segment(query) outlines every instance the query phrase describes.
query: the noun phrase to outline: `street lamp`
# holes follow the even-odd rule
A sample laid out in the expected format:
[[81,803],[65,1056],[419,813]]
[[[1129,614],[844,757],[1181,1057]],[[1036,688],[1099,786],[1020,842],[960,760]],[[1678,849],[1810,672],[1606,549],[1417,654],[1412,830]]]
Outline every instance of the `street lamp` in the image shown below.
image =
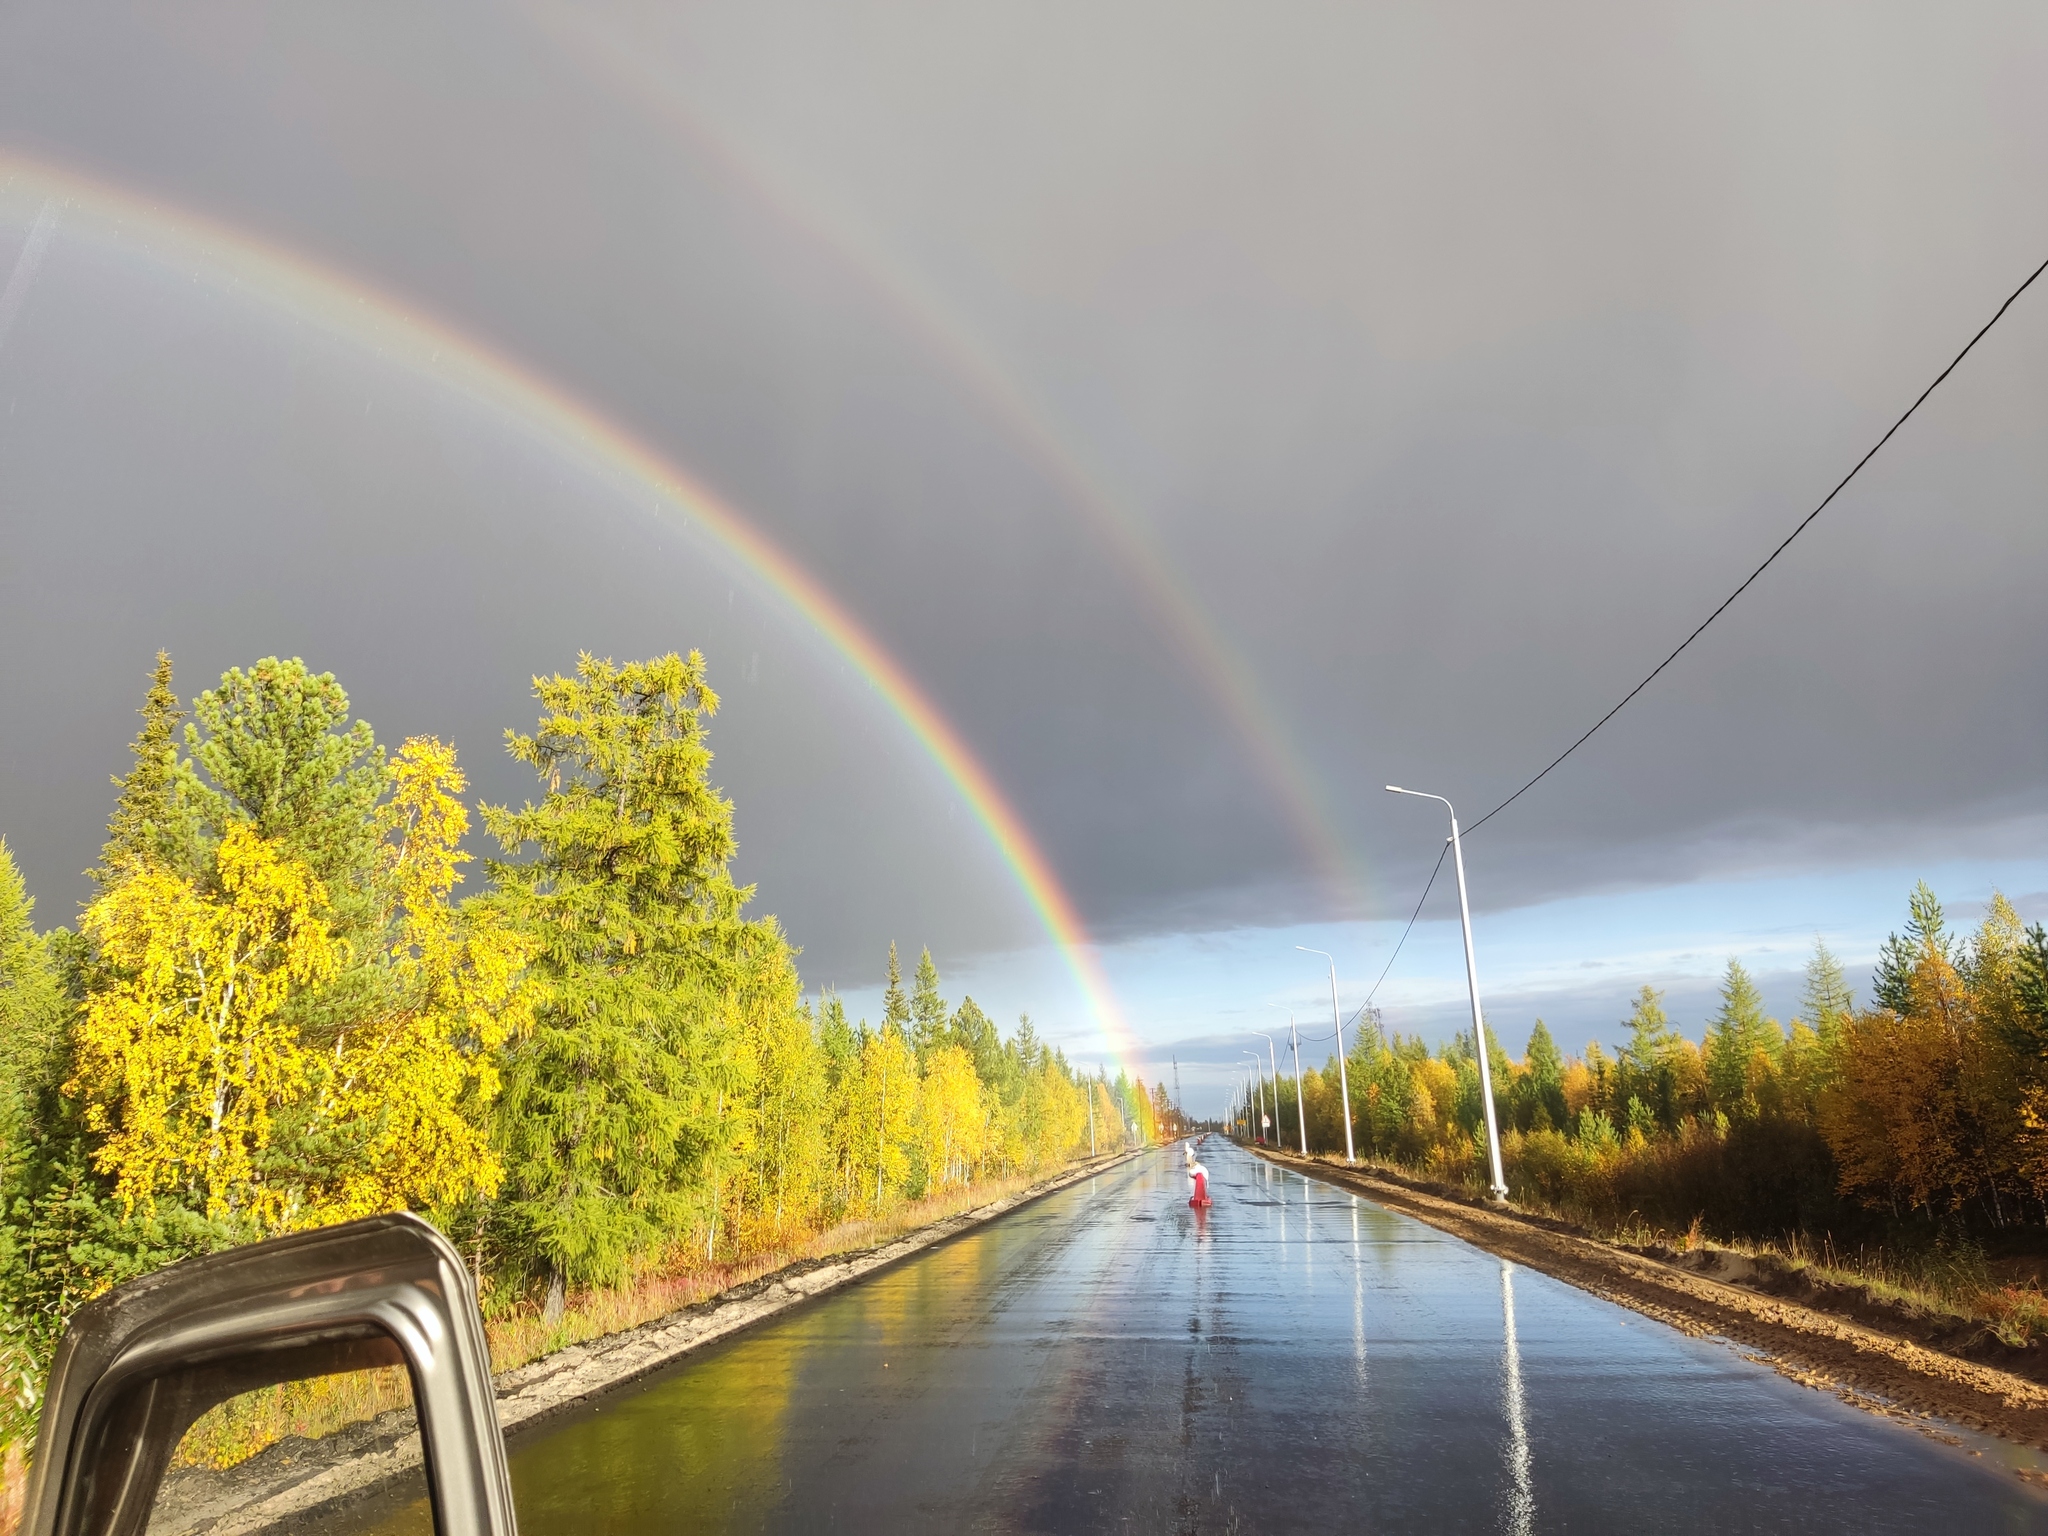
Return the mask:
[[1454,808],[1444,797],[1387,785],[1386,792],[1435,800],[1445,805],[1450,817],[1450,836],[1457,879],[1467,976],[1489,1151],[1492,1199],[1497,1203],[1506,1204],[1508,1191],[1505,1185],[1482,1013],[1477,990],[1476,967],[1459,830]]
[[[1254,1138],[1263,1145],[1265,1140],[1264,1133],[1266,1117],[1264,1085],[1256,1072],[1256,1052],[1243,1052],[1253,1063],[1252,1075],[1255,1086],[1254,1091],[1258,1121],[1254,1128],[1255,1134]],[[1277,1126],[1277,1104],[1275,1104],[1273,1121]]]
[[1274,1143],[1276,1147],[1284,1142],[1284,1137],[1279,1116],[1278,1095],[1277,1060],[1275,1044],[1272,1036],[1261,1031],[1250,1031],[1267,1040],[1269,1048],[1269,1064],[1272,1082]]
[[1346,1155],[1347,1163],[1355,1163],[1351,1108],[1348,1095],[1348,1075],[1342,1038],[1342,1023],[1339,1008],[1333,957],[1326,952],[1297,945],[1298,950],[1323,956],[1329,963],[1329,973],[1338,1062],[1340,1070],[1340,1093],[1342,1100]]
[[[1294,1072],[1297,1089],[1297,1112],[1301,1154],[1305,1159],[1308,1155],[1305,1119],[1305,1099],[1303,1095],[1300,1063],[1299,1042],[1293,1014],[1289,1009],[1290,1042],[1293,1054]],[[1267,1006],[1278,1008],[1279,1004],[1268,1003]]]

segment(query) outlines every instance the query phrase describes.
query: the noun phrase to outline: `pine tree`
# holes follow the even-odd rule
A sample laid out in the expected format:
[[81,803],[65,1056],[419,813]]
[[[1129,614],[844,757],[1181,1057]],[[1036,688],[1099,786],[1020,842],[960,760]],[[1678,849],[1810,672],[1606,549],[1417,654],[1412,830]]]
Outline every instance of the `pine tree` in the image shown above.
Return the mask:
[[144,722],[131,746],[133,765],[127,775],[112,780],[120,792],[98,866],[89,873],[102,893],[142,862],[166,863],[182,873],[192,873],[190,817],[180,816],[174,732],[184,713],[173,689],[172,660],[167,652],[159,650],[147,695],[139,712]]
[[689,1062],[725,988],[747,891],[731,882],[732,806],[710,786],[703,722],[719,707],[698,653],[619,666],[584,654],[574,675],[534,680],[543,715],[534,735],[511,735],[507,748],[548,786],[544,800],[517,811],[485,806],[484,823],[508,853],[528,858],[489,864],[500,905],[537,946],[529,971],[542,989],[531,1031],[508,1049],[497,1121],[507,1174],[501,1208],[511,1246],[539,1264],[549,1278],[548,1314],[559,1318],[567,1284],[617,1281],[700,1213],[690,1179],[713,1135]]
[[943,1044],[948,1024],[948,1005],[939,992],[939,976],[928,948],[922,951],[914,977],[910,1003],[910,1038],[921,1067],[927,1062],[931,1052]]

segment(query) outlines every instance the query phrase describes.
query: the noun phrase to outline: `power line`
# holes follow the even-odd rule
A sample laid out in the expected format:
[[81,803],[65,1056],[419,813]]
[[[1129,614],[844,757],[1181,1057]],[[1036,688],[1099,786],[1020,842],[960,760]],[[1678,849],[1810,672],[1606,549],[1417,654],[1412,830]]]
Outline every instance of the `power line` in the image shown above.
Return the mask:
[[1959,365],[2048,267],[2045,260],[2008,296],[1995,313],[1828,494],[1735,589],[1674,650],[1574,742],[1513,793],[1464,831],[1469,836],[1527,792],[1572,754],[1650,684],[1747,590],[1835,499]]
[[[1666,657],[1584,733],[1528,781],[1464,830],[1465,837],[1472,834],[1541,781],[1636,697],[1733,604],[1820,515],[1948,377],[2048,267],[2045,259],[2005,300],[1985,324],[1815,508],[1803,518],[1770,554]],[[1445,845],[1398,943],[1358,1015],[1362,1015],[1391,970],[1440,871],[1449,844]]]
[[1387,963],[1360,1010],[1361,1015],[1371,1004],[1373,998],[1391,970],[1415,924],[1438,875],[1450,845],[1447,841],[1442,849],[1408,922]]

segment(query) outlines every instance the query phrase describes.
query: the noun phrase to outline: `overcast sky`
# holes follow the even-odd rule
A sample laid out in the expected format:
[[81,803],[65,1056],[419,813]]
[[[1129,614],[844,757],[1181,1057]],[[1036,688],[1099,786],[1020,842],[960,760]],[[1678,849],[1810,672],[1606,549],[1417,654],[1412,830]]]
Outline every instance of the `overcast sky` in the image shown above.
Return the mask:
[[[1345,1011],[1362,1002],[1442,845],[1437,809],[1379,792],[1391,780],[1450,795],[1470,822],[1571,741],[1697,623],[1816,502],[2048,251],[2048,12],[2039,6],[783,6],[7,7],[0,28],[0,820],[51,923],[76,911],[155,648],[171,649],[187,697],[231,665],[291,654],[336,673],[387,743],[424,730],[454,738],[483,795],[526,794],[498,742],[533,716],[527,679],[576,658],[702,647],[728,703],[714,730],[718,779],[736,801],[743,873],[803,947],[805,981],[868,999],[892,938],[1006,1018],[1027,1009],[1084,1060],[1106,1048],[972,812],[860,675],[744,564],[521,422],[218,274],[163,233],[197,218],[301,258],[476,339],[687,468],[838,598],[933,698],[1014,804],[1092,931],[1138,1035],[1216,1093],[1255,1016],[1329,1005],[1305,942],[1338,953]],[[1729,954],[1764,972],[1782,1013],[1815,933],[1864,965],[1922,873],[1968,918],[1996,885],[2048,918],[2042,574],[2048,567],[2048,288],[2028,295],[1832,510],[1657,685],[1467,850],[1490,1012],[1516,1047],[1534,1014],[1610,1039],[1637,985],[1668,985],[1694,1032]],[[1377,999],[1391,1026],[1442,1034],[1464,1006],[1447,886]],[[125,222],[49,189],[92,183],[149,205]]]

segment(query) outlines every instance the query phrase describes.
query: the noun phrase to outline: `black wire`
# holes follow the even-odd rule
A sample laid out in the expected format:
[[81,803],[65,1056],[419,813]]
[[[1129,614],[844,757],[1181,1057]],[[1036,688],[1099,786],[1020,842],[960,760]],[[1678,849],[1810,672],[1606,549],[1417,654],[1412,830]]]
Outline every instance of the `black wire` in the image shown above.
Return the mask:
[[1959,365],[2027,289],[2048,269],[2046,260],[2019,285],[1977,333],[1831,491],[1689,636],[1591,727],[1531,779],[1467,828],[1464,835],[1470,835],[1513,803],[1573,753],[1651,683],[1760,577],[1763,573],[1837,497],[1879,451]]
[[1417,902],[1409,920],[1387,963],[1358,1013],[1361,1017],[1391,970],[1416,922],[1437,877],[1450,846],[1447,840]]

